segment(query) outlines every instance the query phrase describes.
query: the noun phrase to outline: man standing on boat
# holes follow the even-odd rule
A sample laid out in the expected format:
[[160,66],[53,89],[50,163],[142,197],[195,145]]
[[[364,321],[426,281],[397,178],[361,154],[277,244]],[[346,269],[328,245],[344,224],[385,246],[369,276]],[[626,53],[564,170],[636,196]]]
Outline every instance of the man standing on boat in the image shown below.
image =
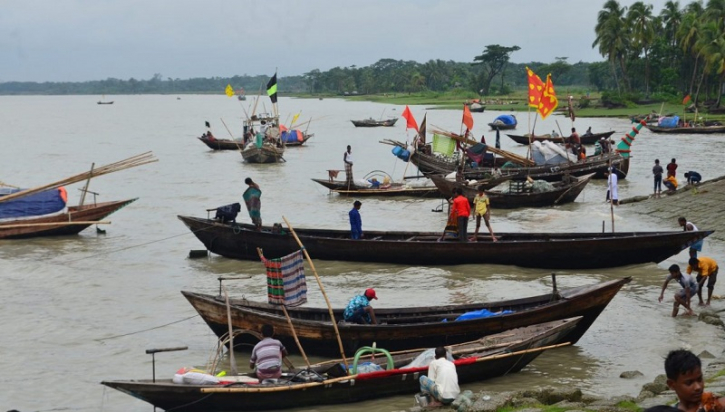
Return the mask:
[[353,205],[353,208],[349,212],[349,219],[351,227],[351,239],[359,239],[363,236],[362,229],[361,215],[360,215],[359,211],[361,207],[361,202],[356,200]]
[[261,202],[260,198],[262,193],[259,185],[252,181],[252,179],[248,177],[244,180],[248,186],[243,195],[244,202],[248,210],[249,215],[257,231],[261,231],[262,226],[261,211]]
[[344,161],[346,177],[346,181],[348,190],[352,187],[354,187],[352,170],[353,164],[353,160],[351,152],[351,147],[349,144],[345,153],[344,151]]
[[467,242],[467,228],[471,210],[470,204],[467,198],[463,194],[463,189],[459,187],[455,189],[456,196],[453,201],[453,209],[457,216],[458,232],[459,242]]

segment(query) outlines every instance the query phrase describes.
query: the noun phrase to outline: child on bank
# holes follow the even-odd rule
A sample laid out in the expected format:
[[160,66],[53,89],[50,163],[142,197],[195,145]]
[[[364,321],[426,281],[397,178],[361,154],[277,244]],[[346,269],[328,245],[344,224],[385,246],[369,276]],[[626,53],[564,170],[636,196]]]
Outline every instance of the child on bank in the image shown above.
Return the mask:
[[669,353],[664,363],[667,380],[667,386],[675,392],[678,398],[678,402],[675,406],[681,411],[686,412],[721,412],[725,411],[725,398],[716,398],[711,392],[704,392],[704,384],[700,358],[689,351],[685,350],[674,350]]

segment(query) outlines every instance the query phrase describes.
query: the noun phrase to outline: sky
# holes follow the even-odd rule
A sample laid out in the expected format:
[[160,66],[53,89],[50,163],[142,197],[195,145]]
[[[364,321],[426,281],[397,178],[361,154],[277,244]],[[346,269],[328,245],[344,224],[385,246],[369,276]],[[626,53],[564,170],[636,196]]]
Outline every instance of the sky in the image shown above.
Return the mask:
[[[513,62],[554,62],[556,57],[567,57],[568,63],[600,61],[604,60],[592,46],[597,15],[605,0],[302,0],[0,0],[0,81],[82,81],[108,79],[149,79],[158,73],[164,78],[229,77],[236,75],[272,75],[276,69],[281,76],[301,75],[315,69],[326,71],[335,67],[368,66],[384,58],[424,62],[434,59],[470,62],[489,45],[518,46],[522,49],[510,55]],[[655,15],[662,10],[666,0],[649,0]],[[620,5],[629,6],[635,0],[619,0]]]

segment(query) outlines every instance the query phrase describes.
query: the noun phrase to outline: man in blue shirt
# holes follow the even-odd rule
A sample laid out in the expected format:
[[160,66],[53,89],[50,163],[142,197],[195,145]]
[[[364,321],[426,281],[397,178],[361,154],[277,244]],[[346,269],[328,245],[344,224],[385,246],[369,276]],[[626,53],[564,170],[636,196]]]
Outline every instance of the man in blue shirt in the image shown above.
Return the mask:
[[361,205],[361,201],[355,201],[353,205],[354,206],[349,212],[349,217],[351,228],[351,239],[359,239],[363,236],[362,231],[362,226],[361,217],[359,211]]
[[693,171],[689,171],[684,174],[684,175],[687,180],[687,184],[697,184],[701,182],[702,178],[702,176],[697,172]]
[[373,309],[370,305],[370,300],[377,299],[376,293],[374,289],[368,287],[362,295],[358,295],[352,298],[345,309],[343,315],[346,322],[365,324],[378,324]]

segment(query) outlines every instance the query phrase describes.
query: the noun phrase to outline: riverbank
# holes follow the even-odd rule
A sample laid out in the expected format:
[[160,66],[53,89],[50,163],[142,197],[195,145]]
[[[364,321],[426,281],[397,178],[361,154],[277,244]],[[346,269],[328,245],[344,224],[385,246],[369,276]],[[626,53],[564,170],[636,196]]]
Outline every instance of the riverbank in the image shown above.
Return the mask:
[[[662,365],[662,374],[652,377],[650,381],[642,385],[639,393],[636,397],[627,395],[613,395],[609,397],[590,396],[575,386],[563,389],[550,387],[532,388],[515,391],[498,392],[480,391],[474,394],[470,390],[462,392],[450,407],[435,408],[441,410],[455,410],[459,412],[577,412],[585,411],[595,412],[638,412],[653,406],[662,405],[674,405],[677,401],[676,393],[667,387],[663,358]],[[691,349],[701,360],[706,392],[712,392],[717,395],[725,395],[725,352],[713,354],[707,351],[698,351],[694,348]],[[697,320],[721,328],[725,328],[723,321],[720,316],[725,310],[708,309],[700,312]],[[636,382],[644,377],[643,373],[635,369],[620,372],[619,378]],[[408,410],[408,412],[420,412],[431,408],[417,406]]]
[[725,175],[703,182],[698,185],[683,185],[672,193],[663,192],[660,198],[651,196],[637,196],[620,200],[620,208],[626,207],[629,211],[667,221],[676,222],[678,217],[683,216],[689,221],[694,222],[699,229],[716,231],[709,238],[725,242],[725,205]]

